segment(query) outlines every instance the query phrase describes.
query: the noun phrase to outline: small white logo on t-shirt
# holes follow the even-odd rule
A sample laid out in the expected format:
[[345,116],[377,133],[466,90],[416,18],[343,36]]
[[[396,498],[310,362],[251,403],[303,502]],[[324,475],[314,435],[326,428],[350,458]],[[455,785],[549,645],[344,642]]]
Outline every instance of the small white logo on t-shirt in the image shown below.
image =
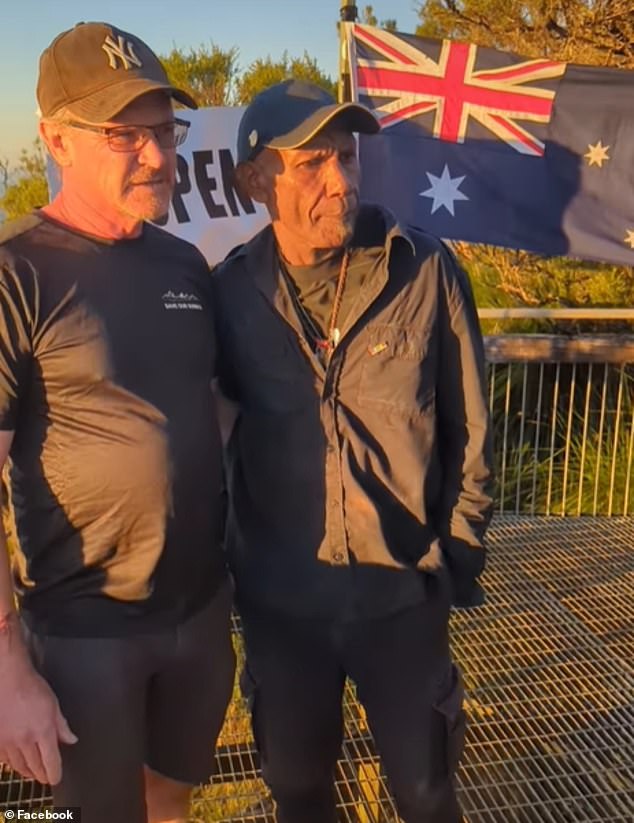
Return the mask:
[[198,296],[192,293],[187,293],[182,291],[176,292],[169,290],[161,296],[164,304],[165,309],[172,310],[203,310],[203,307]]

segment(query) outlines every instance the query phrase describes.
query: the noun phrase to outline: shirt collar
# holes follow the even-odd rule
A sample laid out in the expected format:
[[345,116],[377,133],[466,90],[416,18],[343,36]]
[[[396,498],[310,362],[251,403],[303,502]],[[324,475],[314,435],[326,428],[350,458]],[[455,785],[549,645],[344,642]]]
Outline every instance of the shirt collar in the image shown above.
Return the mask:
[[[351,247],[385,245],[388,260],[394,243],[405,243],[415,255],[415,245],[406,228],[401,225],[390,211],[380,206],[363,204],[360,209],[351,243]],[[254,272],[273,269],[276,256],[275,238],[270,223],[250,240],[230,253],[229,257],[233,259],[250,256],[253,261],[258,263],[253,268]]]

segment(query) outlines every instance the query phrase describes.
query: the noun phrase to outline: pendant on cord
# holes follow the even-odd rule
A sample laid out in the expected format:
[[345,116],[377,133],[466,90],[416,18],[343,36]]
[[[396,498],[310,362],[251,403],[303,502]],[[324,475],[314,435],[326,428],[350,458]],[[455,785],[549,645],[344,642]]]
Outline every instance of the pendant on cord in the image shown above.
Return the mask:
[[341,331],[337,328],[333,328],[330,333],[328,339],[320,339],[316,341],[316,352],[324,365],[328,365],[333,353],[341,338]]
[[346,249],[343,255],[331,312],[330,321],[328,325],[328,335],[326,339],[318,340],[316,346],[317,353],[320,357],[325,367],[327,367],[334,351],[340,341],[341,335],[340,329],[337,326],[338,317],[347,275],[348,266],[350,255],[349,249]]

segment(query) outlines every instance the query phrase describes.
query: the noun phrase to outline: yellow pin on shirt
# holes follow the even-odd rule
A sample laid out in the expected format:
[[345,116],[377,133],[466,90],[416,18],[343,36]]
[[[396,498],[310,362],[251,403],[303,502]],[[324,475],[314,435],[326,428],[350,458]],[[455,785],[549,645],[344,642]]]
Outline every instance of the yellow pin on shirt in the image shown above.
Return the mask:
[[374,356],[379,354],[386,350],[388,346],[387,342],[382,342],[368,347],[368,351],[371,356]]

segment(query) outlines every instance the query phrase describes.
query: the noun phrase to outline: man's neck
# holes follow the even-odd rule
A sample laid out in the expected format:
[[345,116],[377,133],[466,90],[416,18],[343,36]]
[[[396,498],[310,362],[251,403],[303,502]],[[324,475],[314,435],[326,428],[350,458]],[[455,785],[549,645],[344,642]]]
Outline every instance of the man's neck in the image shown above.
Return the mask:
[[86,199],[61,191],[50,204],[42,208],[44,214],[70,228],[107,240],[113,240],[128,239],[138,237],[142,231],[143,223],[135,218],[119,215],[112,217],[95,209]]
[[292,266],[312,266],[317,265],[327,260],[339,258],[342,256],[344,249],[339,247],[333,248],[310,248],[304,244],[292,242],[274,225],[273,229],[275,236],[278,252],[282,260],[286,263]]
[[338,265],[343,257],[344,249],[330,249],[308,250],[312,254],[300,255],[289,259],[284,250],[278,246],[278,253],[282,261],[286,266],[295,267],[317,268],[325,264]]

